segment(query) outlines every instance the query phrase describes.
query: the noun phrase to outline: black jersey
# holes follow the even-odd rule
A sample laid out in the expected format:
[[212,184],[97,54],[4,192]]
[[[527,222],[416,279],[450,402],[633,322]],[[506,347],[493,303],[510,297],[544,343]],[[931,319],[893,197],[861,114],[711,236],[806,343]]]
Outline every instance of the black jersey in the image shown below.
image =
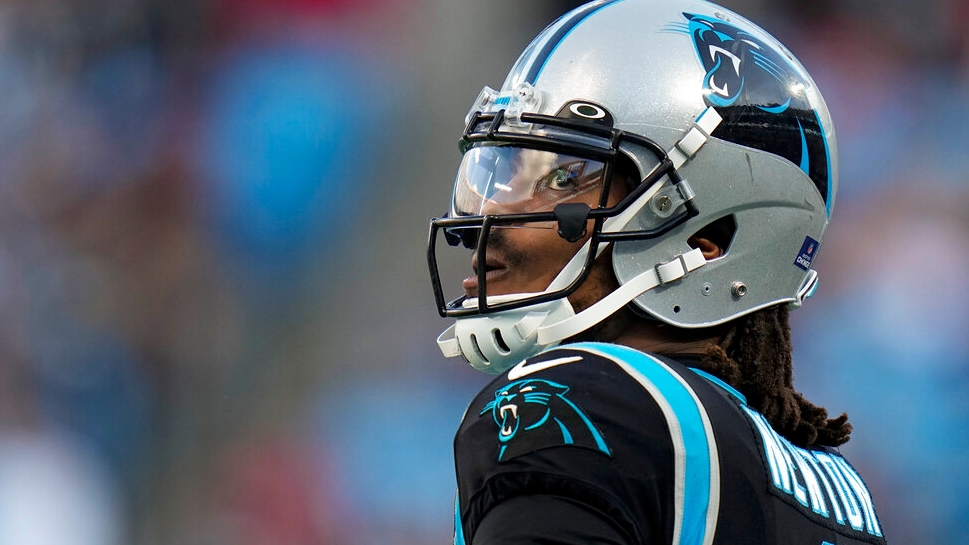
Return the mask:
[[799,449],[773,431],[763,416],[748,407],[743,395],[716,378],[677,362],[612,344],[580,343],[549,350],[516,366],[487,386],[469,406],[454,442],[458,483],[455,543],[472,545],[530,543],[684,544],[697,545],[833,545],[885,543],[869,491],[855,470],[833,449]]

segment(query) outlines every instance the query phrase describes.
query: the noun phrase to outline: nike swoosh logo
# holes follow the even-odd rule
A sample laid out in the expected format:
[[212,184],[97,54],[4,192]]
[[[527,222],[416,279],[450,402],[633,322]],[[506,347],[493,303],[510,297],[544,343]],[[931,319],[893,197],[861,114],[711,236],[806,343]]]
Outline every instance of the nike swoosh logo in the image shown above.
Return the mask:
[[565,364],[581,361],[583,358],[580,356],[573,356],[571,357],[565,357],[528,364],[528,360],[523,361],[515,366],[509,371],[508,376],[509,380],[515,380],[536,372]]

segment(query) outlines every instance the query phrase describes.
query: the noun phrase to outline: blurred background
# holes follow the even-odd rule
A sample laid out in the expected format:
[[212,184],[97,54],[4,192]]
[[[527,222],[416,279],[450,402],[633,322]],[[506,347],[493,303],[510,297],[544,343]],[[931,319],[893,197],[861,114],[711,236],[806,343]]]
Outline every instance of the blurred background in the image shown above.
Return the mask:
[[[436,316],[425,263],[427,220],[444,212],[459,157],[456,144],[467,109],[483,85],[497,86],[530,37],[576,3],[560,0],[6,0],[0,3],[0,545],[289,545],[450,543],[454,487],[451,439],[467,403],[488,378],[439,355],[433,339],[447,324]],[[834,219],[818,262],[822,285],[816,297],[795,315],[796,384],[815,402],[851,416],[857,430],[843,450],[868,480],[887,533],[894,544],[963,543],[969,503],[969,286],[959,279],[969,268],[969,3],[965,0],[724,0],[724,4],[761,23],[794,51],[819,83],[834,116],[841,147],[841,184]]]

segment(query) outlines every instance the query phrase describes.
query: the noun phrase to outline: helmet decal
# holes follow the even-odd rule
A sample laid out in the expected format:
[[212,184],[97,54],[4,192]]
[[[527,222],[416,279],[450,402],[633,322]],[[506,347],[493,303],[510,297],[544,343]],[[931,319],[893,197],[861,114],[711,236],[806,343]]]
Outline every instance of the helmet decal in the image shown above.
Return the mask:
[[805,240],[794,263],[798,267],[806,271],[810,270],[816,251],[820,245],[818,241],[808,236]]
[[[711,134],[718,138],[778,155],[791,161],[810,177],[830,210],[831,167],[826,136],[818,115],[808,98],[806,91],[813,84],[804,78],[786,54],[732,23],[713,17],[683,12],[686,22],[669,24],[667,30],[688,34],[693,41],[695,52],[705,71],[703,83],[703,98],[707,105],[715,108],[725,121]],[[768,123],[775,129],[767,133],[760,128]]]

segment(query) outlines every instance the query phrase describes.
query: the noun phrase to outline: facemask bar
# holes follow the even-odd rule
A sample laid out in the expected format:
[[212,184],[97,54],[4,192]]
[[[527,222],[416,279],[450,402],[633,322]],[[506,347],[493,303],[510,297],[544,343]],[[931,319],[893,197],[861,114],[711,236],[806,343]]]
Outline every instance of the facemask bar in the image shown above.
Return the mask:
[[[636,134],[580,121],[539,114],[521,113],[518,122],[565,129],[608,142],[608,147],[595,145],[554,135],[539,135],[503,130],[504,109],[493,113],[473,112],[459,146],[464,153],[475,142],[495,142],[588,158],[604,163],[602,196],[598,208],[591,209],[586,205],[558,204],[553,211],[451,218],[447,217],[432,220],[428,239],[427,260],[439,314],[443,317],[460,317],[486,314],[543,303],[566,297],[575,291],[588,276],[600,244],[623,240],[640,240],[657,238],[699,213],[693,198],[685,199],[683,211],[673,215],[654,229],[602,233],[602,226],[605,219],[617,216],[664,176],[668,176],[675,188],[683,182],[667,152],[655,141]],[[461,237],[452,231],[463,229],[480,229],[476,247],[478,263],[485,263],[489,232],[494,227],[533,222],[557,222],[561,234],[569,235],[569,225],[580,225],[584,228],[588,220],[594,221],[581,272],[565,287],[560,290],[522,297],[518,300],[488,303],[485,267],[479,267],[477,305],[466,308],[464,304],[468,297],[462,296],[450,302],[445,301],[436,255],[437,233],[443,229],[448,243],[453,247],[461,243]],[[623,198],[613,207],[606,206],[619,148],[624,141],[644,147],[660,158],[656,166]]]

